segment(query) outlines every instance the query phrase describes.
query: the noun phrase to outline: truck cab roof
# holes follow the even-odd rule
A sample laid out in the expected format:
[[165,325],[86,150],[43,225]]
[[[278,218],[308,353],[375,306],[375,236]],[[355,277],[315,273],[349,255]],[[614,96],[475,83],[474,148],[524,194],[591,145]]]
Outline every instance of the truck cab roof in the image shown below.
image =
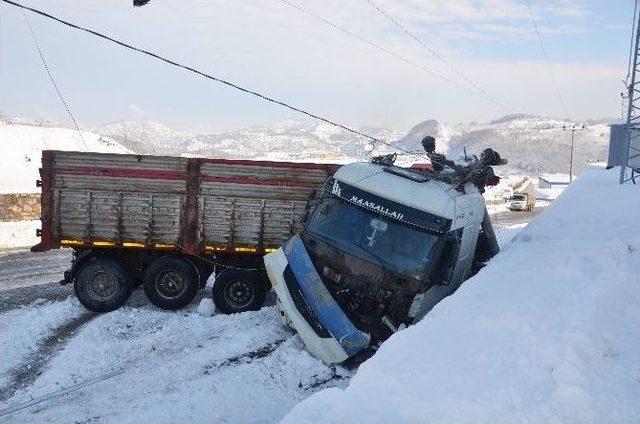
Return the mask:
[[464,193],[454,189],[451,185],[439,180],[428,178],[427,175],[414,170],[392,166],[367,163],[353,163],[340,168],[334,176],[336,180],[393,202],[419,210],[451,220],[451,229],[463,227],[473,223],[478,223],[482,221],[484,210],[484,199],[473,184],[466,184]]

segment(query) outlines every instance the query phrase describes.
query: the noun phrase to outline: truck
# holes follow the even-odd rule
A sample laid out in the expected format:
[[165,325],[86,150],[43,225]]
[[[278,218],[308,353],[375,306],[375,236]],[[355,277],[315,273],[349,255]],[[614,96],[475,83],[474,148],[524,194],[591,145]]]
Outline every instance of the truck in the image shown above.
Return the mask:
[[516,184],[513,189],[513,194],[509,199],[509,209],[512,211],[532,211],[535,205],[535,192],[534,185],[531,179],[525,176],[521,181]]
[[87,309],[102,312],[112,311],[126,302],[134,287],[141,284],[148,299],[157,307],[172,310],[186,306],[205,285],[210,275],[215,275],[213,299],[219,311],[226,313],[260,309],[270,288],[261,256],[278,248],[282,242],[301,230],[300,216],[304,213],[309,190],[321,185],[339,168],[333,164],[279,162],[57,151],[43,151],[38,185],[41,189],[41,228],[36,233],[42,239],[31,251],[38,252],[65,247],[74,249],[71,268],[65,272],[62,284],[73,284],[76,296]]
[[507,163],[495,152],[488,148],[479,159],[474,156],[461,165],[433,152],[436,142],[429,136],[422,142],[435,167],[431,171],[396,167],[394,156],[378,157],[370,162],[344,165],[318,190],[310,197],[302,231],[291,238],[281,247],[265,256],[264,261],[269,279],[277,295],[277,305],[282,322],[297,331],[309,351],[327,364],[365,360],[390,335],[422,319],[439,301],[455,292],[467,278],[477,272],[499,249],[482,194],[485,186],[499,183],[490,166]]

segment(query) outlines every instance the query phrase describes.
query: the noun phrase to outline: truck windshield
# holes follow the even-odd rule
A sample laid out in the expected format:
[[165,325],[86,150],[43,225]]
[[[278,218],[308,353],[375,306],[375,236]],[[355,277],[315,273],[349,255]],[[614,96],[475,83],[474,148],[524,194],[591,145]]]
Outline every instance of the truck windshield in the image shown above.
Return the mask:
[[516,194],[518,195],[513,195],[512,200],[520,201],[525,200],[526,200],[526,196],[521,194]]
[[327,198],[320,204],[311,218],[306,228],[307,232],[360,259],[378,264],[395,272],[420,280],[425,280],[439,236],[422,229],[390,219],[332,196]]

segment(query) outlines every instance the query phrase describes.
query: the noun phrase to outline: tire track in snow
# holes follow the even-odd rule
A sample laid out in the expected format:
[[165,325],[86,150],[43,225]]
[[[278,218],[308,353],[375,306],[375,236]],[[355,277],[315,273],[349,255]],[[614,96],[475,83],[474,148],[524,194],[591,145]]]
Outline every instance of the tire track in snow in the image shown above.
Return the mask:
[[38,349],[29,356],[26,363],[20,364],[9,371],[10,380],[9,384],[0,389],[0,401],[4,403],[7,399],[11,398],[16,391],[27,387],[34,382],[43,371],[51,358],[64,347],[65,343],[76,333],[78,329],[100,314],[93,312],[85,312],[81,316],[70,321],[60,326],[46,338],[43,342],[39,344]]

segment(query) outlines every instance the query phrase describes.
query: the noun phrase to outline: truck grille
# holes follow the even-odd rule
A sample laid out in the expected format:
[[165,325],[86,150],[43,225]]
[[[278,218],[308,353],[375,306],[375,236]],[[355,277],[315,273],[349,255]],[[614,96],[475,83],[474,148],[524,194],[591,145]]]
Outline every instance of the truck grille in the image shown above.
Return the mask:
[[330,338],[331,334],[326,330],[318,320],[311,308],[304,299],[294,275],[289,265],[286,265],[283,276],[292,299],[296,307],[317,335],[321,338]]

